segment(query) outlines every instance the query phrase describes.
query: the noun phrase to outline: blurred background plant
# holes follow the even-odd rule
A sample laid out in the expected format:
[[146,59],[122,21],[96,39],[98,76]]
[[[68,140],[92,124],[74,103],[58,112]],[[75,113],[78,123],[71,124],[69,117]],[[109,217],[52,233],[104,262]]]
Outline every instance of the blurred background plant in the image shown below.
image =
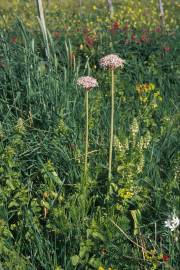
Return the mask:
[[[160,24],[160,17],[159,4],[157,0],[151,0],[147,1],[143,0],[138,1],[128,0],[112,0],[114,9],[113,16],[108,16],[109,10],[107,0],[84,0],[80,1],[66,0],[52,0],[54,1],[43,0],[47,26],[49,30],[53,30],[55,31],[63,27],[73,25],[77,25],[80,23],[91,25],[92,29],[99,24],[106,24],[112,21],[119,21],[120,25],[125,22],[126,22],[128,26],[136,28],[146,28],[148,27],[152,29],[158,27]],[[36,17],[37,15],[35,1],[27,0],[0,0],[1,27],[11,27],[18,16],[20,16],[22,21],[29,29],[36,30],[36,28],[38,23]],[[167,31],[178,27],[178,17],[180,5],[178,0],[170,1],[163,1],[164,11],[164,17]]]

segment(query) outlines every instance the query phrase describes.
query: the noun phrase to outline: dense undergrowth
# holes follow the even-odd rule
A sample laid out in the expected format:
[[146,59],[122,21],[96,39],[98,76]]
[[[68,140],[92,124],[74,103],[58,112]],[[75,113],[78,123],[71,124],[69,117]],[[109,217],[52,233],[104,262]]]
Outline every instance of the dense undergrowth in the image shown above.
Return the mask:
[[[18,20],[11,30],[2,29],[0,39],[0,201],[0,268],[10,270],[45,270],[99,269],[100,270],[178,269],[179,245],[178,241],[179,233],[178,229],[171,231],[163,226],[166,219],[174,213],[179,216],[178,153],[178,127],[179,117],[178,106],[179,50],[178,46],[179,36],[178,30],[174,30],[162,32],[159,28],[155,30],[142,30],[130,27],[125,22],[120,25],[118,21],[113,21],[107,26],[99,24],[99,30],[95,33],[81,22],[80,30],[73,24],[68,30],[61,33],[57,31],[49,33],[50,59],[45,56],[43,39],[40,32],[32,33]],[[115,131],[113,153],[113,175],[110,190],[108,186],[108,160],[110,113],[110,74],[99,67],[99,59],[109,53],[116,53],[126,60],[125,68],[115,72]],[[83,193],[84,137],[85,114],[84,107],[84,91],[76,85],[77,78],[82,75],[94,75],[100,86],[89,93],[89,135],[90,143],[88,169],[88,193]]]

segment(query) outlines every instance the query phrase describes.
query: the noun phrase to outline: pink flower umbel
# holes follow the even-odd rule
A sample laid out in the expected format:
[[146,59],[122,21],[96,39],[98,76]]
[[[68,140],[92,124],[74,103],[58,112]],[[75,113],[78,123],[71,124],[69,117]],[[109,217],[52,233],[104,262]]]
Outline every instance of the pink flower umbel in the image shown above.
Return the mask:
[[113,70],[119,67],[122,68],[124,67],[125,60],[121,59],[118,55],[114,54],[110,54],[100,59],[100,66],[106,69],[113,69]]
[[88,76],[83,76],[81,77],[77,80],[77,84],[81,86],[87,90],[88,91],[92,90],[93,88],[98,86],[97,80],[95,78]]

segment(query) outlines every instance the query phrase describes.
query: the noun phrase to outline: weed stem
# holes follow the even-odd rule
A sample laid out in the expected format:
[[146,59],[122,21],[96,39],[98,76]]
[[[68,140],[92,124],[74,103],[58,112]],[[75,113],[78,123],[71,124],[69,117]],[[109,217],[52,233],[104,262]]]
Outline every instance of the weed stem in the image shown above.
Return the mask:
[[88,153],[88,92],[86,89],[85,94],[85,103],[86,117],[86,121],[85,136],[85,166],[84,170],[85,178],[87,177],[87,169]]
[[113,136],[114,120],[114,69],[112,69],[112,79],[111,96],[111,118],[110,135],[110,140],[109,157],[109,165],[108,176],[108,180],[110,181],[112,177],[111,170],[112,172],[112,156],[113,140]]

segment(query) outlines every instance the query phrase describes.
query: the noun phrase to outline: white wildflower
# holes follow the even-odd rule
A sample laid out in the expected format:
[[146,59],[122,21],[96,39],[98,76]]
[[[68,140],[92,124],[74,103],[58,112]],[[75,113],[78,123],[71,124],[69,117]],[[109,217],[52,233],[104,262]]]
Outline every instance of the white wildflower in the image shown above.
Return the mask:
[[134,118],[131,126],[130,129],[133,137],[137,137],[136,136],[139,130],[139,126],[138,122],[136,118]]
[[144,165],[144,155],[142,155],[137,166],[137,173],[141,173],[143,171]]
[[148,131],[145,136],[144,139],[144,144],[143,142],[144,146],[143,144],[144,149],[147,149],[150,143],[152,138],[151,139],[151,135],[149,131]]
[[165,227],[169,228],[172,232],[173,231],[180,225],[180,220],[174,213],[173,216],[168,218],[165,222]]

